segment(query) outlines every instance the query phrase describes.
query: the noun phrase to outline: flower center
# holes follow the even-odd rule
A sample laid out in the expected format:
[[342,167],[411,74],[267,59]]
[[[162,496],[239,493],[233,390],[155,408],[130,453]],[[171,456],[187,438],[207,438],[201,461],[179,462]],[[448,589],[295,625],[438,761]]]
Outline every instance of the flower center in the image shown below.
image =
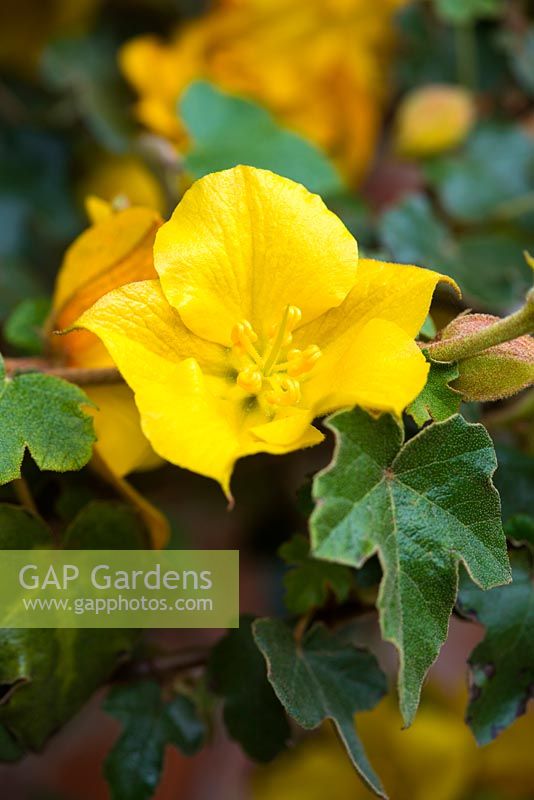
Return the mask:
[[295,306],[287,305],[279,324],[274,326],[262,346],[257,347],[258,337],[251,324],[246,320],[236,324],[232,330],[231,336],[234,354],[238,357],[240,366],[236,382],[248,394],[259,396],[270,406],[293,406],[299,403],[301,396],[301,384],[307,377],[321,356],[321,350],[315,345],[310,345],[303,350],[291,347],[293,338],[291,333],[300,323],[302,316],[301,310]]

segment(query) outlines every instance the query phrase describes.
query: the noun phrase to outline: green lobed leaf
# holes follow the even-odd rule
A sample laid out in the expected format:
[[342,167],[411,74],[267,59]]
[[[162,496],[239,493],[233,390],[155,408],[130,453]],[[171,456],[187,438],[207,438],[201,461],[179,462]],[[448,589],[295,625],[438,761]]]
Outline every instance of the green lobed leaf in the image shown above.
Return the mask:
[[352,584],[352,576],[350,570],[342,565],[317,559],[310,555],[310,549],[308,539],[301,535],[297,535],[279,548],[279,555],[288,563],[294,565],[293,569],[289,570],[284,577],[285,593],[285,604],[288,610],[297,614],[303,614],[312,609],[319,608],[325,604],[330,590],[334,595],[339,603],[343,603],[348,597]]
[[[27,750],[40,750],[50,736],[80,709],[96,689],[107,680],[120,662],[128,657],[138,636],[138,631],[115,629],[0,629],[0,683],[4,690],[0,711],[0,741],[5,739],[6,748],[0,744],[0,759],[8,758],[13,749],[7,746],[11,740],[20,754]],[[110,548],[116,545],[127,547],[138,541],[139,527],[129,508],[108,502],[94,503],[82,511],[68,529],[65,538],[66,547],[100,547],[105,540]],[[14,506],[0,505],[0,549],[15,549],[52,548],[54,543],[50,532],[43,522],[24,509]],[[90,541],[87,535],[89,528],[98,517],[100,541]]]
[[318,624],[305,633],[301,641],[296,643],[292,630],[282,621],[275,619],[256,620],[253,627],[255,639],[267,663],[269,679],[281,703],[300,726],[306,729],[315,729],[326,719],[332,720],[354,766],[367,785],[380,797],[386,797],[379,779],[369,763],[354,725],[353,713],[373,709],[387,691],[386,679],[372,654],[344,642],[335,634],[329,632],[322,624]]
[[24,353],[30,355],[39,355],[43,352],[44,342],[41,332],[50,310],[50,300],[45,297],[38,297],[25,299],[15,308],[6,321],[4,328],[4,337],[7,342]]
[[521,256],[521,252],[528,244],[525,239],[509,231],[478,232],[455,236],[436,215],[428,198],[423,195],[413,194],[403,199],[399,204],[382,215],[379,225],[379,232],[381,240],[396,261],[420,265],[448,274],[458,282],[468,301],[496,311],[505,311],[515,304],[522,301],[532,282],[531,272]]
[[241,616],[239,628],[230,631],[213,649],[208,666],[210,679],[215,691],[224,698],[224,720],[230,736],[239,742],[249,757],[262,762],[270,761],[285,748],[290,735],[290,730],[285,713],[267,679],[265,662],[255,643],[252,632],[253,616]]
[[533,696],[534,686],[534,568],[532,551],[522,550],[511,553],[513,581],[510,585],[496,588],[485,594],[467,581],[459,593],[459,608],[462,613],[479,621],[486,629],[485,638],[474,650],[469,658],[470,674],[470,696],[466,719],[480,745],[487,744],[526,711],[528,700]]
[[459,372],[456,364],[447,364],[432,362],[426,383],[423,389],[417,397],[406,409],[406,413],[414,419],[418,427],[422,427],[429,420],[442,421],[457,413],[461,404],[461,396],[450,387],[450,382],[458,378]]
[[205,738],[205,727],[192,701],[184,695],[178,695],[168,702],[163,699],[161,689],[153,680],[140,683],[114,687],[108,694],[104,702],[104,710],[122,723],[123,731],[106,760],[103,770],[110,786],[111,800],[148,800],[153,797],[160,778],[166,745],[172,745],[188,756],[198,752]]
[[464,563],[474,581],[486,589],[510,580],[505,538],[500,519],[499,496],[490,480],[497,466],[493,446],[484,426],[466,423],[460,415],[427,427],[405,444],[402,426],[388,414],[375,420],[361,409],[333,414],[326,423],[336,436],[338,449],[331,465],[315,478],[314,491],[317,506],[311,518],[312,548],[319,557],[358,567],[377,552],[384,572],[378,599],[382,636],[397,647],[400,662],[398,682],[401,713],[407,725],[415,716],[423,680],[447,636],[448,622],[457,594],[459,561]]
[[0,355],[0,485],[20,477],[20,470],[26,447],[40,469],[62,472],[81,469],[90,459],[95,436],[92,418],[83,411],[81,407],[94,405],[80,388],[63,380],[47,375],[36,373],[22,374],[11,379],[6,376],[2,359]]
[[296,134],[280,127],[265,109],[250,101],[224,93],[204,80],[191,83],[180,101],[180,115],[193,141],[193,145],[185,158],[187,168],[197,179],[209,173],[243,164],[271,170],[283,176],[304,184],[311,191],[325,195],[338,193],[343,188],[341,178],[326,156],[315,146]]

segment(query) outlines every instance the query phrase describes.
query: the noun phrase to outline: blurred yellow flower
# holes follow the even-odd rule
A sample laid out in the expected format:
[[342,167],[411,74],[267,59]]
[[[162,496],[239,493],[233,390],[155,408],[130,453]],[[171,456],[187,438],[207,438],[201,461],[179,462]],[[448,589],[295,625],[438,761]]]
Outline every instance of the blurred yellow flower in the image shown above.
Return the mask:
[[110,203],[118,197],[123,197],[127,199],[130,205],[154,209],[163,214],[166,209],[165,198],[160,184],[154,175],[141,159],[132,155],[113,155],[102,152],[97,152],[92,154],[88,167],[77,188],[78,194],[83,201],[88,197],[97,197]]
[[453,148],[461,144],[469,133],[476,119],[476,111],[473,96],[469,91],[458,86],[435,84],[414,90],[403,99],[398,109],[395,124],[395,149],[401,155],[411,157],[428,157]]
[[177,31],[168,44],[153,36],[141,36],[123,47],[120,58],[123,71],[140,96],[137,106],[138,117],[147,127],[174,141],[181,149],[187,146],[186,136],[176,110],[180,95],[193,79],[206,78],[227,91],[247,96],[263,104],[290,127],[319,145],[333,156],[349,179],[359,180],[369,165],[376,145],[384,102],[387,96],[389,59],[394,39],[393,14],[407,0],[282,0],[219,0],[213,11]]
[[[96,211],[97,221],[78,237],[68,250],[57,278],[51,316],[48,322],[50,352],[55,361],[66,366],[95,369],[112,366],[114,362],[98,338],[86,331],[77,331],[67,336],[57,336],[52,333],[67,328],[102,295],[124,283],[156,277],[153,262],[153,245],[156,233],[162,221],[158,213],[148,208],[134,207],[116,212],[107,203],[95,199],[88,205]],[[131,390],[125,384],[83,386],[98,408],[92,410],[97,440],[95,451],[95,464],[106,479],[115,484],[118,490],[138,506],[145,517],[156,543],[161,545],[167,534],[167,526],[162,516],[120,479],[134,470],[150,468],[162,463],[141,431],[139,416]]]
[[[534,735],[534,713],[522,718],[490,745],[479,749],[462,717],[463,706],[445,699],[423,704],[414,723],[409,729],[402,730],[402,722],[393,698],[388,697],[373,711],[358,715],[358,729],[371,762],[383,780],[389,800],[469,800],[486,797],[496,800],[530,800],[534,794],[534,773],[532,769],[532,743]],[[253,781],[253,800],[347,800],[371,800],[374,796],[360,781],[330,728],[325,726],[320,732],[304,739],[295,750],[282,755],[272,765],[256,770]]]
[[75,323],[99,336],[134,392],[145,434],[162,458],[219,481],[227,495],[234,463],[239,457],[260,452],[284,453],[321,442],[323,435],[311,424],[314,418],[335,409],[353,405],[400,414],[424,386],[429,367],[414,340],[426,316],[440,274],[419,268],[358,259],[357,244],[340,220],[326,208],[321,199],[300,185],[272,173],[246,166],[206,176],[191,187],[155,239],[154,262],[160,279],[128,285],[107,294]]

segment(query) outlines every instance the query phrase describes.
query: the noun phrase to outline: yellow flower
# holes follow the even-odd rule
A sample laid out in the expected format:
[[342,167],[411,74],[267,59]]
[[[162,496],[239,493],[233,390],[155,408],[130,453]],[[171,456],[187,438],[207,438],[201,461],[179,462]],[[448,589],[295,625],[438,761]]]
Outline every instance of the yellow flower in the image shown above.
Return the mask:
[[[124,283],[156,277],[153,262],[153,245],[156,232],[162,221],[158,213],[147,208],[130,208],[116,213],[103,201],[92,198],[89,207],[93,209],[95,223],[77,238],[68,250],[57,278],[51,316],[48,322],[50,356],[60,365],[94,369],[113,366],[113,360],[99,339],[88,331],[77,331],[68,336],[55,336],[53,332],[67,328],[102,295]],[[121,479],[133,470],[152,468],[161,462],[142,432],[132,392],[126,384],[83,386],[97,407],[92,411],[97,439],[93,465],[122,494],[139,508],[151,532],[155,543],[161,546],[168,535],[168,526],[162,515]]]
[[411,157],[428,157],[453,148],[461,144],[469,133],[476,119],[476,111],[472,94],[468,91],[458,86],[435,84],[414,90],[404,98],[398,110],[396,119],[395,148],[400,155]]
[[332,155],[349,178],[359,180],[371,162],[378,134],[382,111],[387,94],[387,73],[394,35],[393,14],[404,0],[283,0],[220,0],[214,10],[179,30],[168,45],[152,35],[139,37],[122,48],[120,60],[123,71],[140,96],[137,106],[138,117],[149,128],[174,141],[181,148],[187,147],[187,137],[176,112],[177,101],[192,79],[206,78],[227,91],[245,95],[263,104],[280,118],[282,122],[321,146]]
[[429,367],[414,340],[427,313],[440,274],[419,268],[358,259],[357,244],[340,220],[325,207],[321,199],[297,184],[267,171],[239,167],[207,176],[192,186],[156,237],[154,263],[160,279],[128,285],[109,293],[81,316],[76,325],[99,335],[136,396],[144,433],[162,458],[219,481],[227,495],[233,466],[237,458],[258,452],[283,453],[318,443],[323,435],[311,424],[315,416],[356,403],[370,409],[399,414],[424,386]]
[[131,205],[154,209],[161,213],[165,212],[166,204],[163,191],[158,181],[150,170],[139,157],[128,155],[112,155],[99,151],[92,153],[88,166],[77,188],[77,192],[82,199],[92,195],[109,202],[113,201],[118,197],[125,197]]
[[[487,747],[479,748],[464,721],[465,697],[462,704],[436,693],[432,701],[423,704],[413,725],[404,731],[394,698],[388,697],[374,710],[357,716],[358,729],[371,762],[382,779],[390,800],[465,800],[469,798],[487,796],[495,800],[525,800],[534,796],[534,777],[532,769],[532,737],[534,733],[534,713],[523,716]],[[324,726],[321,731],[306,738],[293,750],[283,755],[272,764],[256,770],[253,781],[253,800],[324,800],[371,800],[374,796],[358,778],[345,753],[329,727]]]

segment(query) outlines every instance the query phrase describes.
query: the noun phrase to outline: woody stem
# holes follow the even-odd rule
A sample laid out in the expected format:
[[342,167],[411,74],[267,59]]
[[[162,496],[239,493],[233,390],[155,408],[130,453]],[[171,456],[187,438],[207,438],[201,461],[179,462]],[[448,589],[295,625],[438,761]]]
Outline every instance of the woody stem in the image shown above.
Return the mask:
[[525,305],[516,312],[490,325],[483,329],[464,336],[430,343],[426,347],[432,359],[438,361],[447,362],[458,361],[477,354],[489,348],[534,332],[534,289],[531,289],[527,295]]
[[4,360],[4,367],[8,378],[23,374],[38,372],[64,379],[79,386],[123,383],[124,379],[118,370],[114,367],[96,369],[60,366],[52,364],[44,359],[34,358],[9,358]]

